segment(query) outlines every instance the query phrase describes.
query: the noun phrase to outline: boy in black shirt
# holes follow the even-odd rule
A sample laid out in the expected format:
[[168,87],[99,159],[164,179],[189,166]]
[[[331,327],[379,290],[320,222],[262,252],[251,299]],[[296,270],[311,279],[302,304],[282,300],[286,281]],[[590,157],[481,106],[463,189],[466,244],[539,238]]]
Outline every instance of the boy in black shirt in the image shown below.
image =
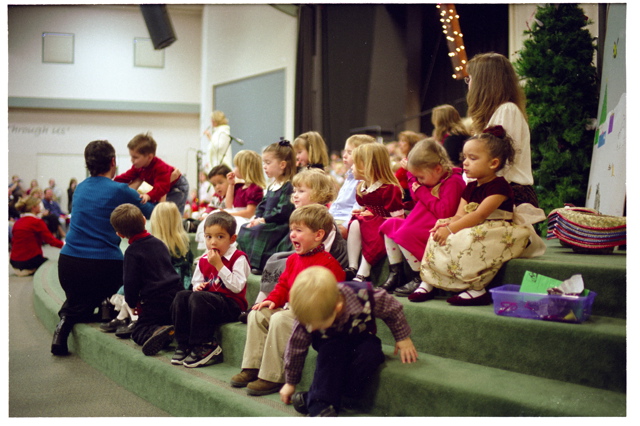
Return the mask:
[[124,254],[123,275],[125,302],[137,312],[139,317],[131,337],[137,344],[142,345],[142,350],[145,355],[154,355],[173,341],[174,330],[172,325],[170,306],[177,292],[183,289],[181,278],[172,265],[170,254],[166,245],[145,230],[146,220],[140,209],[132,204],[122,204],[112,211],[110,221],[118,236],[129,239],[129,245]]

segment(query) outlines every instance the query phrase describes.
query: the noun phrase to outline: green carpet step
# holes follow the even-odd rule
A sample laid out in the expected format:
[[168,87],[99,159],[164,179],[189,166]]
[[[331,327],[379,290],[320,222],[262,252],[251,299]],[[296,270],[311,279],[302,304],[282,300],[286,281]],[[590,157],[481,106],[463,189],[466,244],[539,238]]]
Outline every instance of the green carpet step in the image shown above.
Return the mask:
[[[454,307],[441,298],[422,303],[412,303],[406,298],[397,298],[403,305],[408,321],[412,328],[412,340],[420,352],[511,371],[619,392],[626,392],[626,321],[621,319],[593,316],[581,325],[497,316],[492,306],[474,307]],[[223,326],[219,337],[224,349],[226,360],[240,368],[246,333],[246,325],[232,322]],[[57,299],[57,306],[50,308],[56,311],[64,300],[64,294],[57,281],[57,264],[48,261],[37,274],[51,274],[43,280],[56,283],[47,291]],[[385,345],[393,345],[394,341],[387,327],[379,320],[378,328],[380,337]],[[256,290],[259,280],[253,275],[248,288]]]
[[[626,392],[626,319],[591,316],[587,321],[580,324],[565,323],[508,317],[496,315],[493,306],[465,307],[452,306],[440,298],[421,303],[414,303],[405,298],[398,298],[404,306],[405,315],[412,329],[412,339],[419,351],[435,355],[506,370],[620,392]],[[379,321],[378,333],[385,344],[393,344],[393,337],[383,322]]]
[[[622,392],[615,392],[549,378],[545,378],[420,352],[418,364],[401,364],[390,345],[384,345],[387,360],[378,377],[368,390],[367,404],[359,403],[346,415],[391,416],[625,416],[627,396]],[[243,390],[234,389],[228,384],[231,376],[239,371],[244,346],[245,326],[239,323],[222,325],[219,332],[225,363],[203,368],[190,369],[170,364],[171,351],[163,351],[156,357],[145,357],[134,343],[99,331],[98,324],[80,324],[75,327],[69,342],[71,350],[115,381],[156,405],[177,416],[296,416],[295,411],[279,402],[278,395],[257,398],[247,396]],[[34,278],[34,304],[38,317],[48,329],[53,330],[58,319],[56,313],[65,297],[57,279],[57,263],[50,261],[41,267]],[[312,377],[316,351],[311,350],[305,368],[300,390],[307,389]],[[515,324],[525,322],[548,324],[543,322],[497,317],[510,320]],[[379,330],[383,338],[386,327],[380,325]],[[421,305],[433,304],[432,309],[439,301],[432,301]],[[584,325],[560,324],[579,328]],[[557,367],[552,364],[546,368],[552,370]],[[491,311],[482,314],[490,318]],[[478,351],[487,350],[479,346]]]

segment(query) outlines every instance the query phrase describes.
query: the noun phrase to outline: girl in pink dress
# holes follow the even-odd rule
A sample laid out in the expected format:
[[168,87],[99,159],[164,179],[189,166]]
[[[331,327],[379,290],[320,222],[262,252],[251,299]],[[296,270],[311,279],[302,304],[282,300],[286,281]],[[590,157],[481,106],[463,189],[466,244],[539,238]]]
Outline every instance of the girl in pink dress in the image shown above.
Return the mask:
[[[347,271],[347,279],[351,278],[357,269],[355,280],[360,281],[368,280],[372,266],[381,260],[386,254],[385,246],[383,238],[379,231],[381,226],[388,217],[404,217],[404,211],[402,199],[402,189],[392,170],[388,151],[384,145],[378,143],[362,144],[353,151],[353,172],[356,179],[361,180],[356,189],[356,201],[361,208],[353,211],[352,219],[349,225],[347,244],[349,263]],[[357,263],[361,260],[359,270]]]
[[[444,147],[433,139],[419,141],[409,154],[408,161],[408,177],[409,187],[415,206],[406,219],[398,218],[389,218],[380,228],[383,235],[390,266],[390,273],[387,281],[381,286],[391,293],[405,297],[409,296],[421,284],[420,273],[421,260],[430,235],[429,231],[439,219],[453,216],[457,210],[465,185],[460,168],[453,168],[450,160]],[[410,277],[404,277],[403,258],[407,260],[412,272]]]

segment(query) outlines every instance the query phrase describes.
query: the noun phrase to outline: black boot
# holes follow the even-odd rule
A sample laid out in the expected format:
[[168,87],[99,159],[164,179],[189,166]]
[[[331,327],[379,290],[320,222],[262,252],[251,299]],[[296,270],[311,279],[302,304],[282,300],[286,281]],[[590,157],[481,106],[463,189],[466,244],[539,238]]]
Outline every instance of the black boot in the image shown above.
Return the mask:
[[398,288],[394,291],[394,295],[401,297],[407,297],[411,294],[418,288],[422,281],[420,275],[420,271],[412,271],[412,276],[410,281],[402,286]]
[[100,317],[101,315],[100,321],[103,323],[107,323],[111,321],[113,317],[114,311],[114,306],[110,303],[109,299],[106,299],[102,301],[100,308]]
[[73,324],[66,319],[66,317],[62,317],[55,330],[53,336],[52,344],[51,349],[51,353],[55,355],[68,355],[68,348],[67,343],[68,337],[73,328]]
[[403,268],[403,263],[398,263],[396,264],[390,264],[389,267],[390,272],[388,277],[384,284],[381,285],[381,288],[385,289],[389,293],[393,293],[394,290],[401,285],[404,279]]

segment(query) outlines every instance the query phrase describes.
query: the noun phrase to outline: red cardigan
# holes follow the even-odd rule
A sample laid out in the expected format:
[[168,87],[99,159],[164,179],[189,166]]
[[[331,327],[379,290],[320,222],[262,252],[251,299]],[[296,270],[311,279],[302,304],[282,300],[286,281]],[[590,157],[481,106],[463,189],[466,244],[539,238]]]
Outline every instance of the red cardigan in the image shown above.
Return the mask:
[[324,250],[309,256],[301,256],[295,253],[287,258],[285,268],[276,285],[266,299],[275,303],[277,308],[283,307],[289,300],[289,293],[297,275],[305,269],[312,266],[323,266],[329,269],[335,275],[337,282],[344,282],[346,277],[345,273],[338,261],[330,254]]
[[30,214],[27,214],[19,219],[14,225],[12,229],[12,239],[10,259],[14,261],[27,261],[43,254],[42,247],[43,244],[48,244],[54,247],[60,248],[65,244],[53,236],[42,219],[36,217]]

